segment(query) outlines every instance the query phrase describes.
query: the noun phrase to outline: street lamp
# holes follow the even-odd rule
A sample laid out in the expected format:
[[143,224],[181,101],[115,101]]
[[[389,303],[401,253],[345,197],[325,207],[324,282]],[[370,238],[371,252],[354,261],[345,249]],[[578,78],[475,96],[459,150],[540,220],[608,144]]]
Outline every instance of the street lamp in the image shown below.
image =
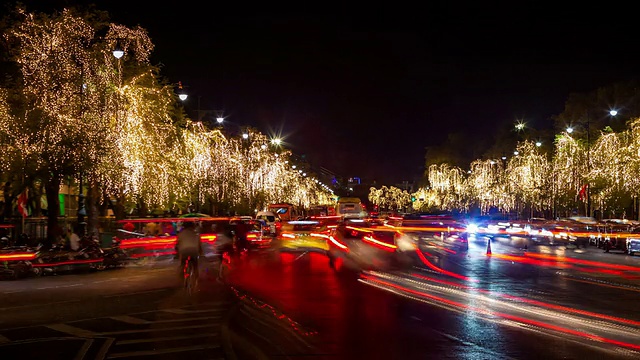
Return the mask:
[[224,120],[224,118],[222,117],[217,117],[216,120],[218,124],[222,124]]
[[567,133],[571,134],[574,130],[572,127],[568,127],[566,130]]
[[541,147],[542,146],[542,142],[538,141],[535,143],[536,147]]
[[184,90],[181,81],[179,81],[178,84],[178,96],[181,101],[185,101],[188,97],[188,95]]
[[242,134],[242,138],[246,140],[249,138],[249,134],[245,132],[245,133]]

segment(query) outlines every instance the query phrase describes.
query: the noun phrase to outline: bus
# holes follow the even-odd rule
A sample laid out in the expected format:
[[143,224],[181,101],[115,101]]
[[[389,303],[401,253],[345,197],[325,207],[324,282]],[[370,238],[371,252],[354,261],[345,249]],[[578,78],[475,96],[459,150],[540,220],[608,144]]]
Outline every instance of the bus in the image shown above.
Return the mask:
[[336,215],[345,218],[363,218],[367,216],[367,213],[364,206],[359,198],[355,197],[342,197],[338,199],[336,209]]
[[270,204],[268,207],[268,211],[275,213],[281,221],[285,221],[296,220],[300,214],[299,214],[297,210],[292,204],[286,203],[279,203],[277,204]]

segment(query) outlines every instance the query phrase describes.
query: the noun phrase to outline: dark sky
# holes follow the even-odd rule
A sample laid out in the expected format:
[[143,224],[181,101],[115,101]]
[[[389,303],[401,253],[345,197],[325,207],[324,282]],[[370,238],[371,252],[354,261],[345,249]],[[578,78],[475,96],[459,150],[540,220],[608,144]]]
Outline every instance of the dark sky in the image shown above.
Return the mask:
[[510,7],[489,7],[485,1],[471,5],[455,1],[421,7],[393,6],[394,2],[369,2],[359,8],[322,2],[302,10],[270,7],[266,10],[228,5],[222,2],[153,2],[112,0],[95,2],[100,9],[109,11],[113,21],[130,26],[139,25],[147,29],[155,46],[151,61],[163,64],[162,75],[174,82],[182,81],[191,96],[186,108],[194,112],[200,95],[200,109],[223,109],[228,120],[240,125],[253,125],[264,131],[273,129],[285,135],[288,146],[297,154],[305,154],[313,164],[323,166],[343,176],[355,176],[390,183],[414,179],[423,173],[425,147],[438,145],[452,132],[467,132],[490,144],[496,128],[522,118],[531,126],[550,126],[550,117],[561,112],[569,93],[590,91],[612,83],[636,78],[638,61],[637,30],[631,11],[622,7],[608,9],[602,2],[599,8],[587,8],[585,1],[577,7],[559,7],[553,3],[535,2],[516,2]]

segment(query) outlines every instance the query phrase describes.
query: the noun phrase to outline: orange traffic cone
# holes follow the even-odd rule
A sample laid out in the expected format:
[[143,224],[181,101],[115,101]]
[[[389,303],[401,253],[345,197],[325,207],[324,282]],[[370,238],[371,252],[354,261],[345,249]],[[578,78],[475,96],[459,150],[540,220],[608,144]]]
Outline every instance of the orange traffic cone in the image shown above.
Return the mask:
[[487,248],[486,253],[487,255],[491,255],[492,254],[491,245],[491,239],[487,239]]

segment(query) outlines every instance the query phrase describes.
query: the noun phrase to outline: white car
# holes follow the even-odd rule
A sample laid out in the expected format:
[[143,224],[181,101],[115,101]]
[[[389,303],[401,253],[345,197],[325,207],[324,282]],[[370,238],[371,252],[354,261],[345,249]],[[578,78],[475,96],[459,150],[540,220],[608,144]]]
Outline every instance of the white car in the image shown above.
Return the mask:
[[265,222],[268,227],[271,234],[276,234],[277,232],[277,228],[276,224],[279,220],[279,219],[275,213],[271,211],[259,211],[256,215],[255,219],[257,220],[261,220],[265,221]]

